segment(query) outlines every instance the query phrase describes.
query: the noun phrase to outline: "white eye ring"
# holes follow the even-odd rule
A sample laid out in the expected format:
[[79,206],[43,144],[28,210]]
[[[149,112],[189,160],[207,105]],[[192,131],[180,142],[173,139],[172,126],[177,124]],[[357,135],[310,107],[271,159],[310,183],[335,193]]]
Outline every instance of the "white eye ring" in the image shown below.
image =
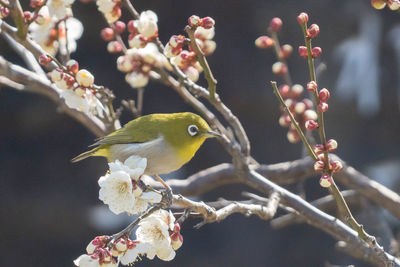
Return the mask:
[[187,129],[189,134],[192,136],[194,136],[198,134],[198,127],[195,125],[189,125]]

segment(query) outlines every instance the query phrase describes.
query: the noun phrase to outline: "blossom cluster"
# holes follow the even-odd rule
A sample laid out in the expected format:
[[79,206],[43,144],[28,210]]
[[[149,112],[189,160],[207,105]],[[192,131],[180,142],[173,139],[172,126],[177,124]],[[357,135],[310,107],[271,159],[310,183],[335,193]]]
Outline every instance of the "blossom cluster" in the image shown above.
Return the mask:
[[[108,114],[108,108],[104,106],[96,96],[96,89],[93,88],[94,82],[94,77],[87,69],[79,69],[79,63],[74,60],[69,60],[64,68],[57,68],[51,71],[49,74],[51,80],[59,90],[60,97],[64,99],[67,106],[73,109],[75,109],[88,115],[97,115],[102,118],[104,117],[104,113]],[[39,62],[43,65],[47,65],[52,59],[47,55],[44,54],[39,57]]]
[[98,10],[102,12],[107,21],[107,22],[112,23],[118,20],[121,16],[121,9],[122,1],[120,0],[97,0],[96,3],[98,7]]
[[29,30],[31,38],[36,42],[49,54],[54,55],[59,51],[64,54],[67,54],[67,49],[69,53],[76,51],[76,42],[81,36],[83,32],[83,26],[81,22],[72,16],[72,11],[71,6],[75,0],[50,0],[46,2],[38,0],[30,0],[30,6],[38,10],[37,12],[24,11],[24,17],[27,23],[29,23]]
[[[280,94],[284,100],[287,107],[303,130],[307,121],[313,121],[317,119],[317,114],[314,110],[312,101],[308,98],[302,98],[304,87],[299,84],[290,85],[287,79],[286,83],[279,86],[279,90]],[[278,61],[272,65],[272,71],[275,75],[282,76],[288,75],[288,69],[286,61],[291,56],[293,49],[292,45],[286,44],[278,47],[278,38],[277,34],[281,29],[283,24],[281,18],[275,17],[269,23],[268,31],[273,38],[267,35],[260,36],[255,41],[256,46],[263,49],[276,46],[276,50]],[[287,139],[292,143],[296,143],[300,141],[300,138],[293,123],[283,107],[281,110],[282,113],[279,119],[279,124],[283,127],[288,127]]]
[[115,239],[109,236],[98,236],[89,243],[86,249],[87,254],[80,255],[74,262],[75,266],[85,267],[89,267],[105,266],[109,267],[118,266],[118,262],[124,265],[130,265],[136,262],[142,255],[152,260],[156,256],[160,259],[166,261],[172,260],[177,255],[175,251],[179,249],[183,242],[183,238],[180,232],[180,225],[175,222],[175,218],[170,211],[162,210],[158,210],[141,220],[136,231],[136,239],[132,240],[128,237],[123,235]]
[[[198,81],[199,75],[203,70],[202,68],[197,60],[197,56],[192,47],[188,44],[188,49],[182,49],[188,43],[183,35],[172,35],[164,50],[164,55],[169,58],[172,64],[173,64],[183,71],[188,78],[194,82]],[[215,35],[214,20],[209,17],[201,18],[193,14],[188,20],[189,26],[195,29],[194,36],[197,44],[205,56],[211,55],[216,50],[216,43],[212,40]]]

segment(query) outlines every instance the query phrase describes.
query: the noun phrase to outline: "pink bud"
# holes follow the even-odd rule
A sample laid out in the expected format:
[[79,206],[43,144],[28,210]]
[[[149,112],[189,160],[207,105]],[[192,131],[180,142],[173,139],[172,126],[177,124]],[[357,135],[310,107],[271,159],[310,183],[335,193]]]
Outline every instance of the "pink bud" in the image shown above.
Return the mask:
[[320,182],[319,180],[321,186],[327,188],[331,186],[333,182],[332,177],[328,175],[324,175],[320,178]]
[[289,97],[290,95],[290,87],[286,84],[282,84],[284,85],[279,86],[279,91],[282,97],[285,98]]
[[293,98],[296,98],[300,96],[304,90],[303,86],[299,84],[294,84],[291,89],[291,93]]
[[269,31],[273,32],[277,32],[281,30],[282,24],[283,24],[281,19],[277,17],[273,18],[270,22],[269,27]]
[[313,24],[308,28],[307,33],[307,37],[311,39],[316,38],[314,37],[318,36],[320,30],[318,25],[317,24]]
[[285,64],[281,62],[277,62],[272,65],[272,72],[277,75],[282,75],[288,72],[286,71],[288,70],[286,64]]
[[308,109],[311,109],[313,107],[313,103],[310,99],[306,98],[301,101],[306,105],[307,110]]
[[326,145],[326,149],[330,152],[335,151],[337,149],[338,145],[336,140],[332,139],[331,139],[327,141]]
[[289,58],[289,57],[291,54],[293,50],[293,47],[291,45],[287,44],[286,44],[282,46],[281,49],[280,57],[285,59]]
[[312,120],[307,120],[305,123],[305,127],[309,130],[313,130],[317,129],[319,125],[318,124],[316,121]]
[[318,105],[318,110],[322,112],[326,112],[328,109],[328,104],[324,102],[320,102]]
[[107,51],[110,53],[118,53],[122,51],[122,47],[120,43],[117,41],[112,41],[108,43],[107,47]]
[[304,12],[300,13],[297,17],[297,20],[299,24],[304,24],[308,22],[308,14]]
[[42,6],[43,4],[43,0],[30,0],[30,5],[32,8],[36,8]]
[[331,164],[331,168],[333,172],[340,172],[343,168],[343,166],[341,162],[339,161],[332,161]]
[[[325,155],[323,152],[322,154],[318,154],[317,156],[318,160],[324,161],[325,163]],[[328,162],[330,158],[328,155]]]
[[324,146],[321,144],[317,144],[316,146],[315,144],[314,151],[317,155],[323,154],[325,150]]
[[188,20],[188,25],[192,27],[198,27],[202,21],[199,16],[195,15],[193,15],[189,17]]
[[199,25],[206,29],[210,29],[211,28],[215,25],[215,20],[210,17],[205,17],[201,19],[201,25]]
[[371,0],[371,4],[374,8],[379,10],[384,8],[386,5],[386,1],[382,0]]
[[39,61],[40,65],[45,66],[50,62],[51,62],[52,59],[47,55],[45,54],[41,54],[39,57]]
[[126,24],[124,22],[120,21],[116,21],[114,24],[115,29],[116,33],[121,34],[125,31],[126,27]]
[[288,127],[290,125],[291,121],[289,116],[287,115],[282,115],[281,117],[280,115],[279,121],[279,125],[282,127]]
[[104,28],[101,32],[101,36],[104,41],[110,41],[114,39],[114,32],[112,28]]
[[311,82],[307,83],[307,90],[310,92],[314,92],[316,91],[318,86],[317,87],[317,83],[314,81],[309,81]]
[[135,26],[135,22],[134,20],[130,20],[128,23],[127,28],[128,32],[135,34],[137,34],[139,32],[137,28]]
[[314,163],[314,168],[315,172],[323,172],[324,168],[325,168],[325,164],[324,161],[319,160]]
[[32,16],[31,17],[31,12],[27,11],[24,11],[23,13],[25,22],[30,21]]
[[324,88],[320,90],[318,94],[319,98],[319,100],[326,103],[329,100],[330,96],[330,92],[325,88]]
[[313,58],[317,58],[321,56],[322,52],[322,49],[319,47],[314,47],[312,50],[311,54]]
[[299,55],[303,58],[307,58],[308,56],[308,54],[307,47],[303,46],[299,46],[298,51]]
[[10,10],[8,8],[1,6],[0,7],[0,19],[4,19],[5,18],[10,14]]
[[255,45],[259,48],[268,48],[273,46],[274,42],[270,37],[266,36],[259,36],[255,41]]
[[298,134],[295,130],[289,130],[287,134],[287,138],[290,143],[296,143],[300,141],[300,138]]
[[303,102],[299,102],[295,104],[294,108],[294,112],[300,115],[301,114],[303,114],[306,109],[306,105]]
[[70,60],[66,63],[67,70],[75,74],[79,71],[79,65],[77,61],[72,59]]

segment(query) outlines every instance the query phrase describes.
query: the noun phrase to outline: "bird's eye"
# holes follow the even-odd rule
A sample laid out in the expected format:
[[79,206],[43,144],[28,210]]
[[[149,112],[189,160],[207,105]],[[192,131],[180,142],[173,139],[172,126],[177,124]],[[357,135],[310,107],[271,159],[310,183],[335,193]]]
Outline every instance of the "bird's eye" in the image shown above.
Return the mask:
[[188,133],[192,136],[194,136],[198,134],[198,127],[195,125],[189,125],[188,128]]

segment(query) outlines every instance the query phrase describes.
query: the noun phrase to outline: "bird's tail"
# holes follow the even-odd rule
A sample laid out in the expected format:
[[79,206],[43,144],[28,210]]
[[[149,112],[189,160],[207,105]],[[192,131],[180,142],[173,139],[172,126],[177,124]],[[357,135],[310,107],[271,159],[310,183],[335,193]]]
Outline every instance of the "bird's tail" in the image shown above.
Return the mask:
[[97,147],[93,149],[85,152],[77,156],[70,160],[74,163],[77,162],[92,156],[106,156],[104,157],[108,156],[104,154],[103,151],[102,147]]

